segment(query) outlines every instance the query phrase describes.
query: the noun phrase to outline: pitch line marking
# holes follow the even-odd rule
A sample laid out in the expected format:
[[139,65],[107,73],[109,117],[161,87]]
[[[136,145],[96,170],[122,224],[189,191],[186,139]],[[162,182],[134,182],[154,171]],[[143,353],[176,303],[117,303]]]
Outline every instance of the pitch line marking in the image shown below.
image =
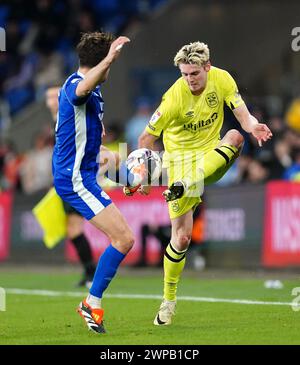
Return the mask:
[[[285,302],[279,302],[261,301],[242,299],[211,298],[207,297],[180,296],[179,296],[177,296],[178,301],[210,302],[213,303],[231,303],[235,304],[256,305],[264,305],[295,306],[295,303]],[[56,291],[46,290],[26,289],[12,288],[5,288],[6,294],[25,295],[35,295],[40,296],[59,297],[63,296],[72,297],[82,297],[86,294],[83,292]],[[153,295],[131,294],[106,294],[105,297],[108,298],[133,299],[154,299],[161,300],[163,296],[159,295]]]

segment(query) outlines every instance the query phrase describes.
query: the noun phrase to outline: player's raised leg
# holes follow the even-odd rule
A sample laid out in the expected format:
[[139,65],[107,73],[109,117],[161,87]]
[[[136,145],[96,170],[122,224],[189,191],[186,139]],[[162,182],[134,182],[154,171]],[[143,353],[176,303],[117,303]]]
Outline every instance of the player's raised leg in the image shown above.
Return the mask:
[[89,329],[99,333],[104,333],[103,319],[104,311],[101,305],[101,301],[103,293],[115,275],[120,264],[133,245],[134,241],[133,234],[126,221],[116,206],[112,203],[91,219],[90,222],[107,235],[110,239],[111,243],[106,249],[100,257],[89,294],[86,299],[81,302],[78,309],[79,314],[84,318]]
[[[199,166],[198,181],[193,181],[193,184],[197,183],[201,180],[204,180],[204,185],[207,185],[217,181],[223,176],[232,165],[238,156],[243,145],[244,139],[241,133],[238,130],[230,129],[216,147],[204,155],[202,160]],[[181,198],[190,187],[189,183],[183,179],[182,180],[174,182],[163,194],[167,202]]]
[[241,133],[238,130],[234,129],[230,129],[221,140],[218,146],[227,145],[231,145],[239,149],[241,148],[244,142],[244,138]]
[[207,185],[211,184],[219,180],[225,174],[235,161],[238,157],[241,151],[244,142],[244,138],[241,133],[237,130],[231,128],[225,135],[219,143],[217,147],[204,155],[203,171],[204,173],[204,184]]
[[164,260],[164,296],[158,312],[154,320],[154,325],[167,325],[171,324],[172,317],[175,313],[177,286],[179,281],[185,264],[186,258],[185,256],[191,240],[192,229],[193,225],[193,210],[190,210],[182,216],[172,219],[171,218],[172,229],[171,240],[165,251]]

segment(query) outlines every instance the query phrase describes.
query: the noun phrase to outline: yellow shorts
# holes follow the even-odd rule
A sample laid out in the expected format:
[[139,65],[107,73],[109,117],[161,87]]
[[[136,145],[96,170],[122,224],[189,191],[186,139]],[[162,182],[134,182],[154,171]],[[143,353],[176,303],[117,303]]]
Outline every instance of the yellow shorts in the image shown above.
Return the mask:
[[[184,160],[170,162],[168,169],[168,186],[177,181],[183,180],[188,183],[189,187],[183,197],[167,203],[169,211],[170,219],[176,218],[184,214],[190,210],[196,208],[201,201],[201,190],[197,189],[197,185],[192,183],[197,180],[196,174],[197,168],[196,169],[197,163],[196,159],[190,160],[186,159]],[[198,180],[199,178],[199,171],[198,173]]]
[[169,202],[168,205],[170,219],[173,219],[182,216],[190,210],[195,210],[202,200],[201,195],[203,194],[204,186],[215,182],[222,178],[235,161],[239,154],[237,150],[237,153],[230,156],[230,162],[218,170],[213,174],[204,180],[201,174],[203,163],[203,158],[195,159],[196,158],[182,160],[178,159],[169,163],[168,170],[168,186],[177,181],[183,180],[188,184],[188,189],[182,198]]

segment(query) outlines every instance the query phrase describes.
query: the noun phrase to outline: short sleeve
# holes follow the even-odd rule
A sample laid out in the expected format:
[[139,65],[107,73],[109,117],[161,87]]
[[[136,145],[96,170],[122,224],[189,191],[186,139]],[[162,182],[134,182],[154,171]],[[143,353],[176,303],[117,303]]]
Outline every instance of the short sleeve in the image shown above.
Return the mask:
[[244,102],[240,94],[236,83],[232,76],[226,71],[224,71],[223,80],[224,80],[223,84],[224,94],[224,99],[226,103],[231,110],[233,110],[239,106],[244,104]]
[[78,97],[76,94],[76,89],[79,83],[79,82],[83,80],[83,78],[78,75],[73,75],[66,81],[63,87],[63,90],[66,94],[67,98],[72,105],[77,106],[84,104],[87,100],[89,98],[90,94],[87,95],[83,97]]
[[172,108],[172,102],[174,105],[173,94],[170,90],[163,95],[161,103],[157,109],[152,116],[145,130],[150,134],[156,136],[160,136],[162,132],[175,117],[176,112],[176,108]]

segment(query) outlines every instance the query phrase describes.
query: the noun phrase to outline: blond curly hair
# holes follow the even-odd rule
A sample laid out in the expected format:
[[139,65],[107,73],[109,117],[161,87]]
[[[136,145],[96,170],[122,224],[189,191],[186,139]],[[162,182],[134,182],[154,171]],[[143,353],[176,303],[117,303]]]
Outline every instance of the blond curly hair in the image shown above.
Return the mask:
[[203,66],[204,65],[209,61],[210,53],[207,44],[198,41],[183,46],[177,53],[174,58],[174,66],[178,66],[183,63],[184,64],[194,64],[199,66]]

